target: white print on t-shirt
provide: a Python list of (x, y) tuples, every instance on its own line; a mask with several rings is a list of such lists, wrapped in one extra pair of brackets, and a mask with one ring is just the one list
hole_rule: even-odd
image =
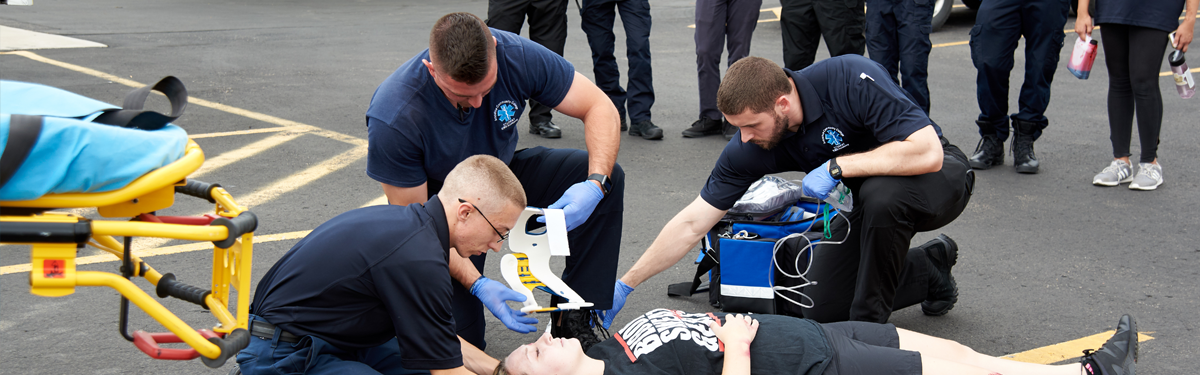
[(635, 360), (645, 354), (650, 353), (662, 346), (674, 340), (688, 340), (711, 351), (717, 351), (722, 349), (716, 336), (708, 325), (714, 320), (714, 316), (707, 314), (690, 314), (668, 309), (655, 309), (634, 320), (618, 332), (626, 348)]

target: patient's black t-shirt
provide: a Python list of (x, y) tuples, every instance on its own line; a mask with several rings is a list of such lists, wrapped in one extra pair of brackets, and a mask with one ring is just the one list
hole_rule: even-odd
[[(723, 366), (724, 346), (709, 327), (709, 323), (718, 318), (722, 318), (726, 313), (698, 313), (692, 314), (666, 309), (655, 309), (633, 320), (610, 339), (594, 346), (587, 352), (588, 356), (605, 362), (604, 375), (646, 374), (687, 375), (720, 374)], [(830, 360), (832, 352), (823, 330), (817, 322), (778, 315), (754, 315), (761, 324), (750, 347), (752, 374), (778, 374), (819, 375), (824, 371)]]

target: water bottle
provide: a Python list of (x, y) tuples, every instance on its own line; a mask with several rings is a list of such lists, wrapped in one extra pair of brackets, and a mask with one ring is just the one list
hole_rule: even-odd
[(1079, 79), (1085, 80), (1089, 77), (1096, 55), (1097, 45), (1097, 41), (1092, 39), (1089, 35), (1085, 35), (1085, 39), (1077, 39), (1070, 59), (1067, 66), (1068, 70)]
[[(1185, 99), (1190, 98), (1195, 94), (1195, 83), (1192, 75), (1185, 61), (1185, 57), (1182, 51), (1176, 49), (1169, 54), (1168, 59), (1173, 75), (1174, 80), (1180, 97)], [(1175, 47), (1175, 32), (1171, 32), (1168, 36), (1171, 46)]]
[(1184, 53), (1179, 50), (1175, 50), (1169, 56), (1169, 62), (1176, 86), (1178, 92), (1181, 98), (1187, 99), (1192, 97), (1195, 92), (1195, 83), (1191, 71), (1186, 63)]

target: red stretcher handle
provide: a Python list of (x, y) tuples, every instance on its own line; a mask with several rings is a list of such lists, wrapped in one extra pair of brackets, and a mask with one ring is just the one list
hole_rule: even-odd
[[(152, 358), (166, 360), (191, 360), (200, 356), (196, 350), (191, 348), (183, 349), (162, 348), (158, 347), (160, 343), (179, 343), (184, 342), (178, 336), (170, 332), (162, 333), (150, 333), (139, 330), (133, 333), (134, 341), (135, 346)], [(196, 331), (206, 338), (223, 337), (224, 335), (204, 329), (201, 329)]]

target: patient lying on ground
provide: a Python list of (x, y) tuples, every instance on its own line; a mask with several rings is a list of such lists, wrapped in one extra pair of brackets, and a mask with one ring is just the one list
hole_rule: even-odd
[(609, 339), (585, 350), (577, 340), (553, 338), (547, 333), (533, 343), (519, 347), (501, 361), (494, 374), (548, 375), (553, 374), (784, 374), (818, 375), (823, 374), (987, 375), (1010, 374), (1057, 375), (1096, 374), (1132, 374), (1137, 351), (1137, 330), (1132, 318), (1127, 315), (1119, 320), (1115, 335), (1097, 351), (1082, 358), (1081, 363), (1055, 366), (1024, 363), (980, 354), (956, 342), (916, 333), (887, 324), (848, 322), (821, 324), (808, 320), (776, 315), (747, 315), (716, 313), (688, 313), (665, 309), (656, 309), (636, 318)]

